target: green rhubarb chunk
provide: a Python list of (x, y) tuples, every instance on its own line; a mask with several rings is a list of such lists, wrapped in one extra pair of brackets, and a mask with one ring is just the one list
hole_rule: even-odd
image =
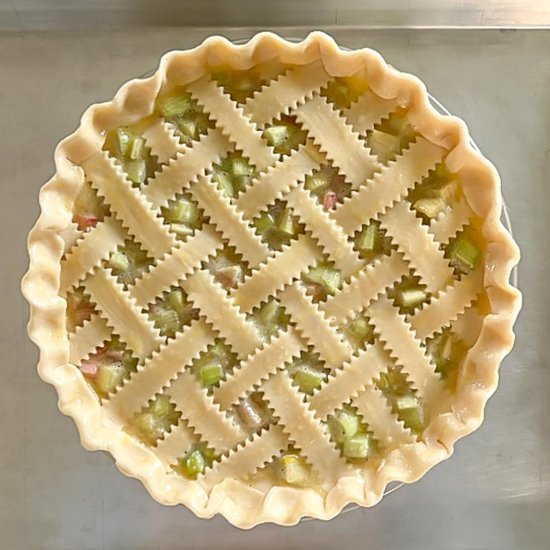
[(446, 205), (445, 201), (441, 198), (424, 198), (417, 200), (414, 204), (415, 209), (420, 213), (429, 218), (435, 218), (446, 209)]
[(260, 311), (259, 315), (262, 322), (266, 324), (272, 324), (276, 323), (278, 318), (280, 315), (282, 308), (276, 300), (271, 300), (265, 304)]
[(213, 386), (219, 383), (224, 377), (224, 371), (222, 366), (219, 361), (211, 361), (199, 367), (199, 376), (201, 383), (204, 387), (208, 387)]
[(410, 288), (398, 289), (396, 296), (398, 305), (399, 305), (405, 308), (413, 308), (417, 306), (426, 300), (427, 294), (425, 290), (420, 287), (414, 287)]
[(128, 152), (130, 146), (133, 139), (131, 134), (123, 128), (118, 128), (116, 131), (116, 142), (121, 155), (126, 156)]
[(291, 212), (287, 209), (282, 211), (277, 220), (277, 229), (282, 233), (289, 236), (293, 236), (297, 233), (297, 228)]
[(289, 139), (290, 135), (290, 131), (287, 125), (273, 125), (264, 131), (265, 136), (269, 144), (274, 147), (278, 147), (284, 144)]
[(120, 252), (116, 252), (111, 255), (108, 263), (111, 268), (116, 271), (123, 273), (128, 271), (130, 267), (130, 262), (128, 258), (124, 253)]
[(400, 137), (378, 130), (374, 130), (369, 139), (369, 145), (373, 152), (384, 162), (396, 156), (401, 151), (401, 141)]
[(317, 284), (321, 285), (326, 292), (332, 295), (336, 293), (336, 291), (340, 289), (342, 284), (342, 277), (340, 272), (333, 268), (326, 266), (317, 266), (310, 269), (310, 271), (303, 275), (305, 282)]
[(185, 312), (185, 304), (183, 291), (180, 289), (171, 290), (168, 294), (167, 299), (168, 303), (173, 310), (177, 313), (181, 315)]
[(122, 382), (127, 372), (123, 364), (121, 363), (116, 363), (112, 364), (104, 364), (99, 369), (95, 380), (95, 384), (99, 392), (104, 395), (107, 395), (115, 391), (115, 390)]
[(319, 388), (326, 379), (326, 374), (322, 371), (307, 365), (299, 365), (295, 368), (294, 375), (294, 380), (300, 389), (302, 391), (309, 394), (313, 392), (315, 389)]
[(125, 170), (128, 178), (132, 183), (137, 184), (141, 184), (145, 182), (147, 175), (147, 169), (146, 160), (139, 159), (127, 161), (124, 165)]
[(396, 405), (399, 417), (404, 423), (406, 427), (416, 432), (421, 432), (424, 428), (424, 409), (418, 398), (413, 395), (404, 395), (406, 396), (401, 396), (396, 399)]
[(372, 327), (368, 323), (367, 319), (363, 317), (358, 317), (350, 322), (348, 330), (352, 336), (359, 340), (364, 340), (368, 338), (372, 333)]
[(180, 321), (178, 315), (174, 310), (170, 309), (164, 309), (160, 307), (155, 311), (153, 312), (151, 316), (156, 326), (160, 329), (163, 334), (173, 334), (180, 329)]
[(466, 271), (474, 268), (481, 254), (479, 249), (469, 238), (464, 235), (460, 235), (453, 244), (451, 250), (451, 263), (456, 267)]
[(219, 188), (227, 197), (231, 198), (235, 196), (235, 191), (232, 180), (230, 176), (222, 172), (217, 172), (213, 179), (217, 182)]
[(173, 406), (170, 401), (169, 397), (165, 395), (160, 395), (150, 404), (149, 411), (153, 414), (158, 417), (165, 417), (169, 415), (173, 410)]
[(196, 449), (191, 452), (184, 458), (179, 460), (179, 464), (181, 473), (187, 477), (192, 479), (196, 479), (199, 475), (203, 473), (206, 468), (207, 464), (206, 460), (202, 453), (199, 449)]
[(263, 213), (254, 222), (257, 229), (260, 234), (264, 234), (274, 229), (275, 227), (275, 221), (271, 213)]
[(177, 122), (178, 129), (186, 136), (192, 139), (198, 139), (199, 130), (197, 124), (194, 120), (182, 119)]
[(254, 168), (251, 166), (242, 158), (239, 157), (231, 159), (231, 170), (234, 176), (238, 177), (241, 176), (252, 176), (254, 173)]
[(188, 224), (193, 224), (197, 222), (199, 217), (199, 210), (196, 204), (186, 199), (179, 199), (173, 203), (170, 207), (166, 209), (166, 216), (169, 221), (174, 222)]
[(365, 227), (359, 236), (357, 242), (357, 246), (359, 250), (368, 252), (372, 252), (378, 249), (380, 245), (380, 240), (379, 227), (377, 223), (371, 223)]
[(370, 435), (361, 433), (355, 435), (350, 438), (345, 439), (342, 449), (343, 454), (346, 458), (357, 459), (364, 459), (368, 457), (371, 445)]
[(279, 459), (281, 478), (287, 483), (291, 485), (304, 485), (307, 481), (309, 474), (307, 465), (304, 459), (298, 455), (294, 454), (288, 454), (283, 456)]
[(127, 155), (130, 159), (134, 160), (142, 158), (144, 152), (144, 148), (145, 144), (144, 139), (139, 137), (138, 137), (132, 139), (129, 146)]
[(164, 97), (159, 102), (159, 107), (161, 115), (166, 118), (174, 118), (185, 114), (193, 108), (193, 102), (189, 94), (185, 93), (181, 94), (176, 94)]
[(356, 435), (360, 428), (360, 419), (358, 415), (351, 411), (345, 410), (339, 410), (329, 419), (328, 423), (331, 434), (333, 438), (337, 443), (342, 444), (348, 439)]
[(320, 191), (330, 184), (330, 179), (327, 174), (323, 173), (324, 172), (320, 172), (309, 176), (306, 180), (306, 188), (314, 193)]

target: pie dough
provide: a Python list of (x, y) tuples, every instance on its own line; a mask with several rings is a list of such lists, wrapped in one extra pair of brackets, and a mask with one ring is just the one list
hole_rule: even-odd
[[(140, 479), (154, 498), (167, 506), (182, 503), (202, 518), (220, 514), (243, 529), (268, 521), (290, 526), (306, 515), (329, 520), (351, 501), (367, 507), (380, 501), (388, 482), (413, 482), (452, 453), (455, 442), (481, 425), (485, 403), (496, 387), (500, 362), (513, 346), (513, 323), (520, 307), (520, 294), (507, 282), (520, 254), (500, 221), (502, 203), (499, 177), (493, 166), (471, 148), (463, 121), (434, 112), (422, 81), (391, 68), (372, 50), (343, 51), (326, 35), (315, 31), (300, 43), (290, 43), (273, 34), (263, 32), (241, 47), (214, 36), (193, 50), (166, 53), (153, 77), (125, 83), (112, 101), (88, 108), (77, 131), (59, 144), (55, 154), (57, 173), (40, 191), (41, 216), (29, 236), (30, 267), (22, 285), (31, 306), (30, 335), (40, 348), (39, 375), (58, 390), (60, 410), (75, 419), (84, 447), (109, 451), (123, 473)], [(158, 110), (158, 99), (183, 89), (198, 107), (179, 129)], [(253, 320), (259, 308), (274, 299), (283, 309), (285, 322), (266, 337)], [(117, 160), (105, 147), (106, 137), (118, 128), (130, 128), (137, 139), (120, 134), (124, 148), (129, 138), (138, 162)], [(105, 353), (120, 369), (111, 391), (101, 395), (91, 382)], [(241, 189), (222, 192), (216, 171), (226, 158), (237, 159)], [(84, 231), (76, 206), (86, 185), (102, 206)], [(450, 198), (423, 197), (441, 168), (453, 184)], [(181, 215), (193, 215), (194, 228), (169, 224), (170, 204), (185, 194)], [(155, 421), (161, 416), (166, 421), (148, 442), (137, 436), (131, 422)], [(263, 238), (257, 220), (273, 225), (287, 211), (282, 239)], [(231, 84), (232, 75), (249, 75), (257, 79), (250, 93)], [(179, 317), (157, 305), (171, 288)], [(194, 451), (198, 452), (185, 468), (199, 468), (194, 480), (176, 467)], [(66, 303), (76, 300), (82, 318), (68, 323)], [(141, 265), (131, 278), (119, 277), (132, 260)], [(263, 409), (253, 401), (237, 409), (252, 391)], [(262, 425), (248, 430), (243, 415)], [(128, 246), (146, 259), (131, 260)], [(209, 351), (225, 358), (204, 361)], [(219, 262), (226, 252), (236, 264)], [(456, 258), (471, 266), (457, 270)], [(324, 190), (320, 200), (314, 193), (317, 184)], [(334, 192), (322, 182), (336, 182)], [(297, 127), (289, 135), (284, 124)]]

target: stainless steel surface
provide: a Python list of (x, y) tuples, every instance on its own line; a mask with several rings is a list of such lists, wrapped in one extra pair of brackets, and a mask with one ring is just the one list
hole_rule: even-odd
[(380, 27), (408, 28), (415, 27), (538, 27), (550, 24), (550, 3), (546, 0), (392, 0), (337, 0), (238, 0), (156, 0), (152, 2), (145, 0), (28, 0), (0, 0), (0, 28), (20, 29), (41, 28), (113, 28), (143, 26), (208, 26), (213, 24), (213, 17), (217, 26), (267, 26), (296, 25), (375, 28)]
[[(546, 220), (550, 215), (547, 187), (550, 134), (550, 31), (412, 30), (377, 30), (343, 29), (331, 33), (342, 45), (352, 47), (370, 46), (380, 51), (393, 66), (417, 74), (450, 111), (465, 118), (479, 147), (499, 168), (514, 230), (523, 254), (519, 277), (525, 304), (517, 324), (517, 346), (502, 366), (500, 388), (488, 404), (485, 423), (476, 433), (458, 443), (454, 457), (433, 469), (423, 480), (394, 492), (373, 509), (351, 511), (327, 523), (310, 520), (290, 529), (266, 525), (244, 533), (220, 518), (200, 521), (182, 507), (166, 508), (154, 502), (139, 482), (122, 476), (107, 455), (82, 450), (72, 421), (57, 412), (55, 391), (38, 379), (35, 368), (38, 352), (25, 335), (27, 308), (17, 288), (27, 264), (25, 235), (38, 214), (37, 195), (39, 187), (53, 172), (52, 154), (56, 143), (76, 127), (80, 115), (88, 104), (110, 98), (124, 81), (151, 68), (165, 50), (193, 46), (213, 31), (206, 29), (161, 29), (149, 28), (112, 33), (105, 30), (0, 32), (0, 114), (2, 186), (3, 200), (0, 204), (1, 301), (0, 324), (1, 383), (0, 394), (0, 550), (55, 550), (244, 549), (345, 548), (394, 549), (547, 549), (550, 545), (550, 421), (548, 338), (550, 323), (547, 282), (549, 270)], [(223, 30), (232, 39), (249, 35), (257, 29)], [(303, 36), (307, 30), (295, 27), (278, 30), (288, 36)]]

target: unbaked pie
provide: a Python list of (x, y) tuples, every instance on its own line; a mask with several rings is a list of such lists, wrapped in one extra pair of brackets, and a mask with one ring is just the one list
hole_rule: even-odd
[(60, 409), (75, 419), (85, 447), (110, 451), (122, 472), (141, 479), (155, 499), (166, 504), (183, 503), (203, 518), (219, 512), (235, 525), (246, 528), (265, 521), (291, 525), (304, 515), (330, 519), (351, 501), (367, 507), (380, 500), (389, 481), (412, 482), (452, 453), (455, 441), (480, 426), (485, 403), (496, 387), (499, 362), (513, 345), (512, 326), (520, 305), (519, 293), (507, 283), (519, 251), (501, 224), (500, 182), (494, 167), (471, 148), (465, 124), (457, 118), (438, 115), (430, 106), (423, 83), (390, 67), (373, 50), (341, 51), (327, 35), (315, 32), (300, 44), (264, 32), (241, 47), (215, 36), (193, 50), (166, 54), (153, 77), (127, 82), (110, 102), (88, 108), (77, 131), (60, 143), (55, 156), (57, 173), (40, 191), (42, 213), (29, 238), (31, 265), (22, 285), (32, 310), (29, 333), (41, 350), (39, 374), (58, 389)]

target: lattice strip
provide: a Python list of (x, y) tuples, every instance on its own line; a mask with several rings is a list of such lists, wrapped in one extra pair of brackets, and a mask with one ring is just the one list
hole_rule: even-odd
[(227, 380), (219, 387), (214, 390), (214, 400), (219, 403), (221, 408), (225, 410), (231, 406), (238, 403), (239, 398), (244, 397), (247, 391), (258, 385), (270, 375), (283, 368), (285, 363), (291, 361), (293, 357), (298, 357), (303, 346), (300, 339), (291, 327), (286, 332), (282, 332), (268, 344), (241, 364)]
[(359, 413), (367, 423), (375, 438), (379, 441), (388, 449), (415, 442), (410, 430), (404, 427), (403, 423), (398, 420), (397, 416), (393, 414), (391, 409), (383, 393), (376, 387), (370, 386), (352, 401), (352, 405), (357, 408)]
[(410, 319), (411, 324), (416, 333), (417, 337), (422, 340), (432, 336), (443, 327), (447, 326), (468, 308), (477, 297), (481, 289), (482, 275), (481, 271), (473, 271), (454, 284), (454, 286), (440, 293), (437, 298), (433, 298), (430, 303), (426, 305)]
[(138, 411), (147, 404), (148, 400), (161, 391), (168, 381), (184, 370), (201, 352), (206, 350), (208, 345), (214, 341), (215, 335), (207, 324), (202, 320), (197, 320), (187, 327), (158, 352), (148, 359), (122, 388), (105, 403), (105, 407), (121, 418), (130, 419), (134, 413)]
[(244, 221), (242, 217), (228, 199), (216, 190), (215, 186), (208, 178), (200, 177), (198, 183), (191, 188), (191, 192), (212, 222), (223, 235), (242, 255), (252, 268), (256, 267), (268, 257), (269, 249)]
[(83, 236), (66, 256), (61, 265), (61, 270), (60, 291), (63, 292), (68, 290), (82, 279), (95, 267), (99, 265), (101, 261), (107, 259), (118, 247), (124, 243), (125, 236), (125, 232), (120, 222), (112, 217), (108, 217), (88, 232), (83, 234)]
[(245, 438), (245, 434), (222, 413), (212, 399), (200, 386), (194, 375), (187, 370), (176, 379), (167, 390), (167, 393), (176, 404), (177, 408), (182, 412), (182, 417), (187, 419), (190, 425), (196, 433), (200, 434), (204, 440), (218, 452), (223, 452), (235, 446), (240, 440)]
[(347, 122), (352, 125), (353, 129), (360, 134), (365, 134), (368, 130), (373, 130), (375, 125), (379, 123), (399, 107), (398, 102), (394, 99), (384, 99), (378, 96), (371, 91), (367, 91), (359, 97), (359, 99), (354, 103), (344, 113)]
[(245, 219), (250, 219), (260, 214), (261, 210), (286, 193), (300, 182), (305, 181), (306, 176), (310, 174), (321, 165), (315, 158), (318, 154), (312, 145), (306, 144), (293, 151), (284, 161), (278, 162), (260, 175), (247, 190), (240, 194), (236, 201), (237, 208), (241, 211)]
[(70, 348), (69, 362), (78, 366), (82, 360), (86, 359), (99, 347), (107, 340), (111, 337), (112, 330), (103, 318), (98, 315), (93, 315), (89, 321), (85, 321), (83, 325), (77, 328), (75, 332), (70, 338), (69, 342)]
[(435, 367), (430, 361), (420, 341), (416, 336), (410, 325), (385, 296), (381, 298), (370, 306), (368, 311), (376, 332), (389, 349), (391, 355), (396, 358), (398, 364), (404, 367), (409, 380), (418, 391), (421, 397), (425, 397), (428, 402), (439, 394), (442, 387), (441, 379), (435, 372)]
[(468, 224), (473, 213), (469, 206), (462, 196), (459, 200), (453, 203), (452, 208), (436, 219), (431, 222), (429, 231), (432, 233), (437, 241), (442, 243), (446, 243), (461, 229)]
[(419, 275), (429, 291), (434, 293), (446, 287), (453, 279), (453, 272), (441, 249), (421, 221), (410, 208), (409, 203), (402, 202), (397, 204), (381, 218), (381, 224), (397, 242), (400, 250), (404, 256), (415, 268), (415, 272)]
[(165, 164), (178, 153), (182, 153), (188, 148), (175, 136), (175, 127), (170, 123), (161, 118), (156, 118), (151, 126), (150, 126), (143, 132), (142, 136), (146, 141), (147, 146), (151, 149), (152, 155), (156, 156), (160, 164)]
[(116, 216), (145, 247), (156, 258), (161, 257), (165, 252), (176, 244), (174, 237), (156, 214), (151, 210), (151, 206), (143, 196), (131, 186), (130, 182), (125, 177), (120, 167), (115, 164), (114, 160), (109, 158), (105, 151), (94, 155), (85, 161), (82, 165), (93, 186), (106, 201)]
[(281, 289), (295, 278), (322, 259), (322, 255), (315, 243), (308, 235), (300, 235), (298, 239), (292, 242), (290, 246), (286, 247), (280, 252), (272, 256), (247, 278), (234, 292), (235, 303), (240, 307), (241, 311), (248, 311), (269, 297), (275, 295), (277, 291)]
[(359, 393), (366, 386), (372, 383), (373, 378), (386, 369), (391, 361), (379, 343), (375, 342), (364, 351), (360, 352), (358, 356), (353, 356), (350, 362), (344, 364), (324, 386), (312, 396), (309, 402), (317, 417), (323, 420), (343, 404)]
[(207, 470), (203, 478), (206, 483), (210, 484), (214, 484), (229, 478), (241, 478), (251, 474), (285, 450), (289, 444), (288, 438), (281, 427), (277, 425), (271, 425), (268, 429), (264, 431), (259, 435), (255, 434), (251, 440), (246, 440), (244, 446), (239, 446), (237, 452), (231, 451), (228, 456), (223, 456), (220, 462), (214, 465), (212, 469)]
[(420, 137), (395, 161), (389, 163), (357, 192), (335, 209), (332, 215), (333, 219), (343, 228), (346, 233), (351, 234), (370, 219), (377, 217), (395, 202), (400, 200), (415, 184), (423, 179), (442, 157), (444, 150)]
[(84, 282), (85, 289), (108, 323), (138, 358), (142, 359), (150, 355), (163, 341), (159, 333), (154, 327), (145, 314), (141, 313), (135, 302), (112, 275), (101, 269), (96, 269)]
[(245, 317), (227, 296), (221, 285), (215, 283), (210, 274), (204, 271), (198, 271), (183, 283), (183, 287), (186, 291), (190, 300), (213, 325), (228, 341), (235, 352), (242, 358), (246, 357), (259, 347), (260, 341), (257, 331), (252, 324), (247, 322)]
[(471, 348), (476, 342), (479, 336), (483, 322), (484, 317), (480, 312), (477, 307), (474, 305), (466, 309), (464, 313), (451, 323), (451, 330), (456, 333), (468, 348)]
[(267, 381), (263, 386), (264, 396), (276, 415), (280, 420), (279, 424), (291, 440), (295, 442), (312, 465), (322, 476), (324, 480), (332, 480), (339, 477), (344, 473), (350, 471), (331, 442), (327, 434), (321, 425), (314, 417), (312, 412), (304, 401), (297, 389), (292, 386), (289, 377), (283, 372), (279, 372)]
[(379, 169), (379, 164), (360, 138), (336, 111), (332, 108), (324, 97), (317, 95), (299, 107), (295, 112), (298, 120), (302, 123), (316, 143), (327, 156), (341, 171), (354, 188), (358, 188)]
[(184, 280), (194, 271), (200, 267), (201, 263), (223, 248), (223, 243), (220, 237), (212, 227), (205, 225), (184, 243), (180, 243), (167, 254), (164, 259), (142, 276), (130, 290), (132, 295), (140, 305), (145, 306), (151, 303), (167, 289), (179, 281)]
[(256, 167), (261, 172), (276, 161), (276, 157), (253, 123), (248, 120), (243, 111), (224, 91), (206, 76), (186, 86), (187, 89), (193, 96), (215, 120), (218, 128), (233, 141), (237, 144), (244, 154)]
[(329, 216), (327, 212), (320, 206), (310, 193), (301, 187), (292, 190), (286, 197), (287, 203), (295, 212), (324, 250), (335, 263), (346, 279), (357, 273), (363, 265), (346, 236)]
[(155, 449), (155, 454), (169, 467), (177, 463), (178, 458), (182, 457), (195, 445), (199, 443), (200, 439), (187, 425), (186, 421), (180, 421), (178, 425), (172, 428), (170, 432), (165, 434), (163, 439), (159, 441)]
[(314, 305), (306, 294), (303, 288), (296, 286), (288, 286), (280, 295), (281, 302), (303, 336), (312, 343), (322, 359), (332, 368), (339, 366), (351, 356), (352, 351), (348, 344), (344, 342), (340, 336), (328, 322), (321, 311)]
[(207, 134), (198, 141), (193, 143), (193, 147), (186, 147), (183, 154), (179, 154), (168, 163), (142, 190), (144, 194), (151, 202), (155, 208), (166, 205), (170, 199), (186, 188), (215, 163), (219, 162), (225, 154), (233, 150), (233, 146), (219, 129), (210, 129)]
[(329, 297), (322, 307), (325, 315), (337, 324), (342, 324), (353, 312), (358, 311), (365, 307), (380, 293), (393, 284), (409, 271), (408, 264), (403, 259), (402, 254), (393, 250), (390, 256), (384, 256), (374, 264), (368, 266), (355, 277), (353, 277), (349, 284), (345, 284), (339, 293)]
[(325, 70), (321, 61), (317, 61), (288, 71), (269, 84), (247, 101), (243, 108), (244, 113), (260, 126), (269, 122), (281, 113), (287, 113), (297, 107), (298, 103), (303, 101), (315, 91), (319, 91), (332, 78)]

